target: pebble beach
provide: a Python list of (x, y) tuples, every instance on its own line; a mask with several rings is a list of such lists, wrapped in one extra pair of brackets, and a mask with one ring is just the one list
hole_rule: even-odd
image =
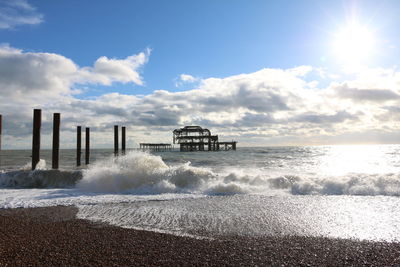
[(357, 266), (400, 266), (400, 242), (379, 242), (324, 238), (291, 236), (283, 237), (260, 237), (256, 238), (235, 236), (211, 239), (200, 239), (153, 232), (128, 229), (76, 219), (77, 208), (70, 206), (55, 206), (57, 207), (5, 209), (0, 210), (0, 266), (76, 266), (80, 265), (93, 266), (245, 266), (319, 266), (323, 265), (336, 266), (350, 265)]

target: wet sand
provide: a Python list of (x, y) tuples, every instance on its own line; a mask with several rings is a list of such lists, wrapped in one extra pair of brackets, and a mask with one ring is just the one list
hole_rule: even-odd
[(0, 266), (24, 266), (28, 265), (41, 266), (85, 265), (96, 266), (183, 266), (193, 265), (200, 266), (222, 266), (226, 265), (235, 266), (257, 266), (274, 265), (297, 266), (318, 265), (341, 266), (345, 265), (390, 266), (400, 266), (400, 243), (376, 242), (308, 237), (265, 237), (261, 238), (229, 237), (220, 238), (213, 240), (201, 240), (188, 237), (178, 237), (173, 235), (127, 229), (95, 223), (74, 218), (78, 208), (72, 207), (49, 207), (47, 208), (15, 209), (6, 209), (0, 210)]

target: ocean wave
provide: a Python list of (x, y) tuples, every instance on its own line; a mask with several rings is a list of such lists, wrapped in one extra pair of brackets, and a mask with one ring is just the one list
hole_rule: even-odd
[(96, 192), (107, 192), (116, 193), (120, 192), (153, 194), (164, 193), (173, 193), (180, 192), (185, 193), (205, 190), (209, 185), (218, 180), (218, 176), (208, 169), (204, 168), (190, 166), (190, 162), (175, 166), (169, 166), (163, 161), (161, 157), (142, 152), (132, 152), (124, 156), (100, 161), (92, 165), (87, 169), (83, 171), (83, 179), (77, 183), (77, 188), (85, 191)]
[(344, 176), (319, 178), (311, 177), (304, 177), (287, 181), (290, 192), (295, 195), (365, 195), (372, 196), (377, 195), (396, 196), (400, 196), (400, 174), (361, 174), (355, 173), (353, 174), (348, 174)]
[(22, 170), (6, 172), (0, 173), (0, 188), (63, 188), (74, 187), (77, 181), (81, 179), (82, 175), (80, 171), (72, 171), (52, 170), (38, 169), (33, 171), (27, 170)]
[(123, 156), (111, 158), (99, 161), (80, 171), (64, 171), (43, 169), (32, 171), (24, 170), (0, 173), (0, 187), (7, 188), (57, 188), (74, 187), (82, 192), (137, 194), (189, 193), (216, 195), (257, 193), (266, 194), (313, 195), (373, 195), (400, 196), (400, 175), (395, 173), (383, 174), (368, 174), (356, 173), (330, 177), (318, 175), (283, 175), (271, 174), (266, 171), (251, 169), (229, 169), (216, 172), (208, 168), (191, 166), (190, 162), (183, 164), (169, 166), (158, 156), (136, 151)]
[(308, 175), (283, 175), (274, 177), (267, 173), (253, 172), (249, 170), (226, 171), (225, 173), (216, 173), (209, 169), (200, 167), (193, 167), (189, 163), (173, 166), (167, 166), (161, 157), (141, 152), (133, 152), (125, 156), (100, 162), (83, 171), (83, 179), (78, 182), (77, 187), (83, 190), (98, 192), (117, 192), (154, 194), (165, 193), (189, 193), (194, 192), (214, 195), (219, 194), (268, 193), (287, 193), (293, 195), (377, 195), (400, 196), (400, 174), (349, 174), (342, 176), (323, 177), (316, 175), (312, 176)]

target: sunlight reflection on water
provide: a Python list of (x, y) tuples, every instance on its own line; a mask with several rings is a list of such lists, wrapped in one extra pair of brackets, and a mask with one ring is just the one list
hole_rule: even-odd
[(349, 173), (362, 173), (369, 174), (392, 173), (399, 171), (399, 165), (395, 163), (400, 161), (400, 154), (394, 154), (394, 151), (386, 146), (378, 146), (368, 145), (366, 146), (331, 146), (324, 156), (320, 158), (318, 163), (320, 172), (329, 175), (337, 176)]

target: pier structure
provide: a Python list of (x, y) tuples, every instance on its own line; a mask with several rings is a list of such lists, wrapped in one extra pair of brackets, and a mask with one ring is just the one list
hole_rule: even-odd
[(140, 143), (140, 149), (143, 150), (148, 150), (155, 151), (159, 152), (172, 151), (172, 146), (171, 144), (163, 143)]
[(231, 150), (236, 150), (237, 141), (225, 142), (220, 142), (218, 139), (218, 135), (212, 135), (211, 130), (203, 128), (199, 126), (186, 126), (179, 129), (175, 129), (173, 132), (173, 143), (176, 143), (180, 145), (180, 151), (208, 151)]

